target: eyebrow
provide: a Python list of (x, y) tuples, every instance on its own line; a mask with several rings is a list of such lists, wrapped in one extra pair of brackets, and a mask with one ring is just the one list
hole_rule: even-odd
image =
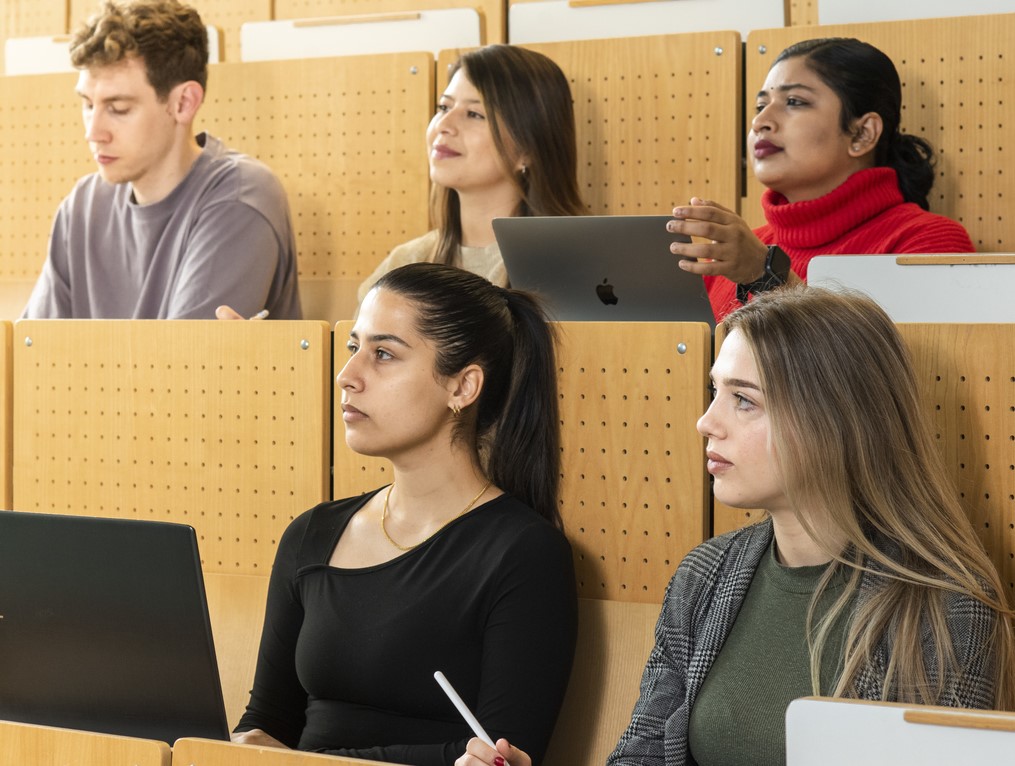
[[(810, 86), (800, 83), (791, 83), (777, 86), (773, 89), (778, 92), (785, 92), (796, 89), (801, 89), (816, 93), (816, 89)], [(764, 89), (758, 91), (757, 97), (767, 95), (768, 91)]]
[[(483, 103), (481, 99), (461, 99), (459, 102), (469, 104), (481, 104)], [(442, 99), (446, 99), (450, 101), (458, 103), (454, 97), (446, 93), (442, 93), (440, 97)]]
[[(135, 102), (138, 100), (135, 96), (115, 94), (115, 95), (105, 97), (98, 99), (98, 103), (121, 102)], [(75, 89), (75, 92), (83, 99), (91, 101), (94, 100), (79, 90)]]
[[(372, 343), (378, 343), (391, 342), (399, 344), (407, 348), (413, 348), (407, 342), (398, 336), (393, 334), (383, 334), (368, 335), (367, 340)], [(359, 340), (359, 334), (354, 331), (350, 333), (350, 339)]]
[[(725, 378), (721, 380), (723, 385), (730, 388), (745, 388), (761, 392), (760, 386), (756, 383), (744, 379), (732, 378)], [(710, 380), (714, 383), (716, 378), (710, 373), (709, 376)]]

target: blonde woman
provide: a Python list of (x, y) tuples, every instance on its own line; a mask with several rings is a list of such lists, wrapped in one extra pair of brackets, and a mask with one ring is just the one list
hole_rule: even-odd
[[(700, 421), (716, 498), (732, 506), (766, 508), (766, 521), (707, 541), (685, 557), (669, 586), (632, 720), (609, 761), (610, 766), (781, 764), (785, 760), (784, 713), (790, 700), (809, 694), (975, 708), (1015, 709), (1012, 616), (1000, 579), (976, 537), (945, 472), (927, 426), (906, 347), (886, 314), (868, 298), (800, 287), (763, 294), (726, 318), (727, 335), (712, 371), (715, 397)], [(501, 739), (496, 751), (473, 739), (457, 765), (527, 766), (527, 756)]]

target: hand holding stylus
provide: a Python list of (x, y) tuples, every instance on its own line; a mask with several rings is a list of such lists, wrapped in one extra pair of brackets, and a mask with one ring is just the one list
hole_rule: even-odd
[(493, 741), (441, 671), (436, 671), (433, 676), (476, 735), (468, 744), (465, 754), (456, 761), (455, 766), (477, 766), (481, 765), (492, 766), (531, 766), (531, 761), (525, 753), (513, 747), (504, 739)]

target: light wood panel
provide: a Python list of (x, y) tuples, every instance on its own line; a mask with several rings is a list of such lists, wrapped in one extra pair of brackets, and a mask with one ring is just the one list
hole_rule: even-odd
[(49, 727), (0, 721), (0, 763), (30, 766), (169, 766), (171, 762), (170, 747), (163, 742)]
[(434, 107), (433, 60), (428, 53), (415, 53), (303, 60), (223, 64), (211, 68), (210, 98), (199, 115), (200, 125), (236, 149), (257, 157), (273, 169), (287, 191), (296, 235), (300, 282), (324, 282), (323, 291), (343, 296), (346, 303), (326, 307), (330, 316), (352, 316), (356, 307), (355, 288), (395, 246), (427, 231), (429, 182), (424, 135)]
[(735, 209), (740, 198), (739, 98), (742, 80), (740, 36), (735, 31), (527, 45), (557, 61), (569, 79), (574, 99), (578, 140), (580, 190), (591, 211), (598, 214), (667, 214), (678, 204), (686, 204), (692, 195), (708, 198)]
[(574, 663), (566, 695), (544, 762), (545, 766), (602, 766), (615, 747), (631, 716), (645, 664), (654, 642), (654, 628), (659, 612), (658, 605), (580, 598), (578, 637)]
[[(707, 537), (709, 512), (703, 443), (694, 426), (707, 404), (707, 371), (711, 363), (711, 334), (706, 324), (633, 322), (629, 323), (567, 322), (558, 324), (563, 342), (558, 350), (562, 440), (561, 510), (574, 553), (580, 597), (659, 604), (665, 587), (684, 554)], [(347, 497), (391, 482), (388, 462), (356, 455), (342, 445), (341, 409), (336, 405), (335, 434), (334, 497)], [(336, 374), (340, 367), (351, 322), (338, 323), (335, 332)]]
[[(524, 45), (553, 59), (569, 78), (575, 107), (580, 191), (592, 214), (668, 214), (676, 204), (686, 204), (691, 196), (706, 197), (736, 210), (740, 201), (740, 191), (741, 57), (740, 37), (733, 31)], [(438, 87), (445, 87), (447, 67), (458, 57), (459, 51), (442, 51), (438, 61)]]
[[(20, 287), (34, 281), (44, 264), (53, 217), (60, 202), (69, 192), (79, 177), (95, 169), (83, 136), (79, 98), (73, 93), (77, 75), (68, 73), (0, 78), (0, 207), (5, 213), (0, 219), (0, 282), (11, 285), (17, 294), (28, 296)], [(8, 312), (7, 317), (15, 319), (24, 305)]]
[(484, 44), (506, 42), (506, 2), (502, 0), (275, 0), (275, 19), (285, 19), (422, 10), (446, 8), (476, 8), (481, 18), (481, 39)]
[(391, 766), (391, 764), (338, 756), (320, 755), (311, 753), (247, 745), (243, 745), (192, 738), (183, 738), (174, 743), (172, 766)]
[(788, 4), (788, 13), (787, 26), (800, 26), (817, 25), (819, 22), (819, 15), (818, 0), (787, 0)]
[(562, 516), (574, 550), (580, 596), (660, 604), (665, 586), (684, 555), (707, 537), (707, 489), (703, 443), (694, 426), (707, 404), (707, 371), (711, 361), (711, 337), (708, 325), (692, 323), (621, 323), (567, 322), (558, 324), (564, 339), (559, 353), (562, 433)]
[(14, 504), (19, 510), (186, 522), (197, 530), (205, 572), (260, 574), (269, 572), (279, 536), (294, 516), (327, 497), (330, 411), (330, 340), (327, 324), (316, 322), (275, 322), (34, 320), (15, 325)]
[[(900, 324), (899, 328), (910, 349), (921, 392), (949, 473), (958, 488), (969, 518), (1009, 589), (1009, 597), (1015, 595), (1015, 324)], [(714, 532), (718, 534), (759, 519), (759, 512), (733, 509), (716, 502), (714, 512)]]
[(268, 575), (237, 575), (209, 572), (204, 577), (210, 617), (228, 724), (232, 728), (237, 724), (248, 703), (253, 681), (265, 610), (268, 581)]
[[(1015, 193), (1015, 174), (1008, 172), (1008, 157), (1015, 143), (1015, 120), (1010, 119), (1015, 98), (1015, 78), (1011, 78), (1011, 41), (1015, 36), (1015, 14), (812, 27), (795, 27), (751, 32), (746, 43), (745, 113), (748, 130), (756, 91), (760, 87), (774, 58), (789, 44), (813, 37), (852, 36), (873, 44), (893, 59), (903, 84), (902, 131), (926, 138), (937, 151), (936, 180), (930, 196), (931, 211), (959, 220), (967, 229), (978, 251), (1015, 252), (1015, 218), (1010, 209)], [(761, 188), (749, 164), (745, 218), (755, 226), (764, 222), (760, 207)]]
[(911, 351), (915, 368), (935, 430), (934, 435), (943, 453), (946, 467), (956, 484), (971, 521), (1009, 590), (1009, 598), (1015, 595), (1015, 325), (929, 324), (901, 324), (899, 328)]

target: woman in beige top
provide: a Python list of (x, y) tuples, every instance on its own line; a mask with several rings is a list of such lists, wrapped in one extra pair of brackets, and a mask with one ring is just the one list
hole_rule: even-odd
[(438, 227), (421, 237), (397, 246), (359, 287), (358, 297), (361, 301), (375, 281), (386, 272), (411, 262), (430, 261), (454, 265), (482, 276), (498, 285), (507, 286), (507, 277), (493, 231), (492, 220), (497, 217), (540, 215), (580, 215), (587, 212), (578, 192), (575, 128), (572, 98), (567, 79), (557, 65), (541, 53), (506, 45), (490, 45), (465, 54), (450, 68), (450, 80), (425, 134), (432, 185), (432, 219)]

